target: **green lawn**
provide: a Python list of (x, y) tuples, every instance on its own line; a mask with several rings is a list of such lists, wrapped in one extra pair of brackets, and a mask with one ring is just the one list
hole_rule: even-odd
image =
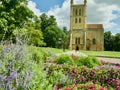
[[(32, 46), (28, 46), (29, 49), (34, 50), (38, 50), (38, 51), (42, 50), (52, 54), (53, 55), (60, 53), (64, 52), (63, 51), (63, 49), (54, 48), (46, 47), (40, 47)], [(65, 49), (65, 52), (70, 51), (67, 49)]]
[[(46, 47), (42, 47), (30, 46), (28, 44), (27, 48), (28, 46), (28, 49), (32, 50), (30, 51), (34, 50), (38, 50), (38, 51), (42, 49), (44, 51), (46, 51), (50, 53), (55, 54), (62, 53), (63, 51), (63, 49), (54, 48)], [(0, 45), (0, 52), (4, 46)], [(65, 52), (70, 51), (67, 49), (65, 49)]]
[(110, 51), (79, 51), (86, 54), (90, 56), (98, 56), (109, 57), (116, 58), (120, 58), (120, 52)]
[[(54, 54), (62, 53), (63, 51), (63, 49), (52, 48), (48, 47), (41, 47), (42, 49), (46, 51), (46, 50)], [(69, 50), (64, 50), (67, 51)]]

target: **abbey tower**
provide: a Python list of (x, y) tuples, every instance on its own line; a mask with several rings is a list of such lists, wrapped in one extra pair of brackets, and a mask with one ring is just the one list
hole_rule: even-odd
[(70, 48), (73, 50), (77, 49), (82, 50), (104, 50), (104, 32), (103, 25), (101, 24), (87, 24), (86, 21), (86, 16), (87, 0), (84, 0), (84, 4), (74, 4), (74, 1), (72, 0), (70, 2), (70, 34), (69, 32), (70, 38)]

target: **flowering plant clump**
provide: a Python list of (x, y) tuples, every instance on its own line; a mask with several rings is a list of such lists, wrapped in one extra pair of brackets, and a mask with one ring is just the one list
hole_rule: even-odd
[[(51, 76), (53, 71), (57, 71), (61, 70), (63, 73), (63, 74), (68, 76), (66, 80), (66, 82), (69, 81), (72, 83), (70, 84), (83, 84), (89, 82), (93, 82), (95, 84), (99, 84), (104, 87), (105, 86), (107, 86), (107, 88), (113, 88), (117, 90), (118, 87), (119, 89), (120, 83), (120, 69), (118, 68), (96, 68), (98, 69), (94, 68), (88, 68), (84, 66), (82, 67), (76, 67), (68, 65), (69, 66), (63, 65), (53, 65), (55, 66), (50, 66), (48, 70), (48, 75)], [(62, 86), (66, 86), (66, 84), (63, 85), (62, 83)], [(60, 85), (61, 87), (61, 84)]]
[(120, 64), (117, 63), (105, 62), (101, 60), (100, 63), (103, 65), (108, 65), (113, 66), (119, 68), (120, 68)]
[(85, 84), (75, 84), (77, 85), (73, 84), (75, 85), (66, 86), (62, 88), (58, 89), (59, 90), (109, 90), (105, 88), (100, 86), (99, 84), (87, 83)]
[(32, 72), (31, 71), (31, 67), (32, 69), (31, 64), (32, 64), (28, 57), (27, 50), (24, 44), (21, 45), (17, 43), (18, 44), (14, 44), (10, 43), (9, 45), (5, 45), (0, 54), (0, 90), (1, 88), (7, 90), (19, 89), (17, 88), (22, 89), (27, 89), (31, 84), (31, 80), (33, 77), (34, 73)]
[(63, 55), (59, 56), (59, 57), (55, 62), (58, 64), (64, 64), (67, 63), (65, 64), (75, 65), (74, 60), (68, 55)]
[[(44, 69), (43, 56), (37, 59), (41, 59), (39, 60), (37, 61), (36, 58), (34, 58), (32, 53), (30, 53), (35, 51), (29, 51), (27, 45), (21, 42), (17, 42), (16, 44), (11, 43), (3, 45), (2, 44), (2, 48), (0, 52), (0, 90), (52, 90), (52, 85), (50, 84), (49, 83), (46, 76), (46, 72), (42, 69)], [(39, 61), (39, 64), (38, 62)]]
[(88, 68), (92, 68), (100, 65), (99, 60), (95, 57), (82, 57), (76, 56), (73, 54), (69, 55), (63, 55), (59, 56), (57, 60), (55, 60), (55, 63), (58, 64), (67, 64), (76, 66), (80, 67), (78, 66), (87, 66)]

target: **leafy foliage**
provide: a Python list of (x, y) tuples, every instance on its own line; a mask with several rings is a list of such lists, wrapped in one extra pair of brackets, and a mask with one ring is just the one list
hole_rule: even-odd
[(43, 33), (44, 41), (45, 42), (47, 47), (59, 47), (63, 45), (63, 41), (65, 38), (65, 33), (57, 26), (56, 19), (55, 20), (54, 16), (52, 16), (48, 17), (44, 12), (40, 17), (41, 24), (40, 22), (41, 29)]
[(75, 61), (78, 67), (79, 66), (86, 66), (90, 68), (92, 68), (96, 66), (100, 65), (100, 64), (97, 58), (93, 57), (77, 57)]
[(57, 26), (50, 25), (52, 26), (50, 26), (46, 28), (44, 34), (43, 32), (44, 37), (44, 41), (45, 41), (47, 45), (45, 46), (52, 47), (57, 47), (61, 45), (62, 44), (61, 40), (62, 41), (65, 35)]
[[(65, 86), (65, 87), (58, 90), (65, 90), (67, 89), (68, 90), (109, 90), (105, 88), (100, 86), (99, 84), (87, 83), (85, 84), (80, 84), (68, 86)], [(111, 90), (113, 90), (112, 88)]]
[(106, 51), (120, 51), (120, 33), (118, 33), (114, 35), (111, 35), (113, 34), (109, 31), (110, 32), (105, 32), (104, 35), (104, 47)]
[(100, 64), (99, 60), (95, 57), (80, 57), (72, 55), (71, 56), (69, 55), (63, 55), (59, 56), (60, 57), (56, 60), (54, 61), (58, 64), (64, 64), (75, 65), (79, 67), (80, 66), (85, 66), (89, 68), (91, 68), (99, 66)]
[(75, 64), (72, 58), (68, 55), (61, 55), (55, 62), (58, 64), (66, 64), (75, 65)]
[(0, 58), (0, 65), (1, 63), (0, 70), (0, 76), (2, 77), (0, 81), (1, 82), (1, 86), (0, 88), (5, 89), (11, 90), (15, 88), (16, 89), (22, 89), (24, 88), (25, 90), (29, 88), (28, 87), (31, 85), (31, 81), (33, 77), (33, 72), (31, 71), (32, 69), (31, 64), (32, 66), (32, 62), (28, 55), (24, 45), (20, 46), (19, 44), (13, 45), (14, 44), (10, 45), (2, 49), (4, 50), (1, 51)]
[(52, 16), (48, 17), (44, 12), (40, 17), (41, 24), (40, 22), (41, 26), (41, 28), (42, 32), (44, 32), (46, 28), (52, 25), (57, 25), (56, 20), (54, 17), (55, 16)]
[[(38, 50), (34, 48), (36, 50), (30, 49), (28, 50), (25, 43), (21, 43), (21, 41), (19, 41), (15, 44), (12, 44), (11, 42), (3, 47), (1, 52), (0, 53), (0, 90), (4, 89), (7, 90), (14, 90), (12, 89), (19, 90), (23, 90), (21, 89), (28, 90), (52, 90), (52, 85), (50, 85), (48, 81), (46, 76), (46, 72), (42, 69), (44, 69), (44, 65), (43, 63), (46, 56), (45, 55), (44, 51), (39, 51), (42, 53), (38, 53)], [(37, 56), (36, 54), (37, 52)]]
[[(69, 84), (65, 84), (63, 85), (59, 84), (59, 88), (62, 88), (60, 87), (71, 85), (72, 82), (72, 85), (83, 84), (90, 82), (92, 82), (94, 84), (98, 84), (102, 86), (102, 87), (106, 87), (109, 90), (115, 90), (113, 89), (119, 90), (120, 84), (120, 74), (117, 72), (120, 72), (120, 69), (116, 67), (117, 68), (110, 67), (112, 66), (108, 67), (101, 67), (103, 68), (98, 67), (90, 69), (86, 67), (76, 67), (68, 65), (61, 65), (63, 66), (57, 65), (53, 65), (55, 66), (50, 66), (48, 72), (49, 72), (48, 75), (51, 76), (54, 71), (57, 71), (62, 70), (63, 74), (66, 74), (64, 75), (69, 76), (65, 79), (67, 83), (68, 79), (71, 83)], [(47, 67), (48, 69), (48, 66)]]
[(0, 30), (1, 30), (0, 34), (4, 36), (0, 38), (5, 39), (10, 39), (11, 36), (12, 38), (13, 32), (16, 28), (22, 28), (24, 27), (26, 22), (34, 17), (34, 15), (32, 11), (28, 9), (27, 5), (26, 1), (27, 3), (27, 0), (2, 0), (0, 6)]

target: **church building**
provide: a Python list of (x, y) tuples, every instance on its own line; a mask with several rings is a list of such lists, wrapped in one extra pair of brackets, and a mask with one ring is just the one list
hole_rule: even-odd
[(86, 21), (86, 16), (87, 0), (84, 0), (84, 4), (74, 4), (73, 0), (71, 0), (70, 3), (70, 30), (69, 35), (70, 39), (69, 41), (70, 49), (74, 50), (78, 49), (79, 50), (93, 50), (100, 51), (104, 50), (104, 31), (103, 24), (87, 24)]

